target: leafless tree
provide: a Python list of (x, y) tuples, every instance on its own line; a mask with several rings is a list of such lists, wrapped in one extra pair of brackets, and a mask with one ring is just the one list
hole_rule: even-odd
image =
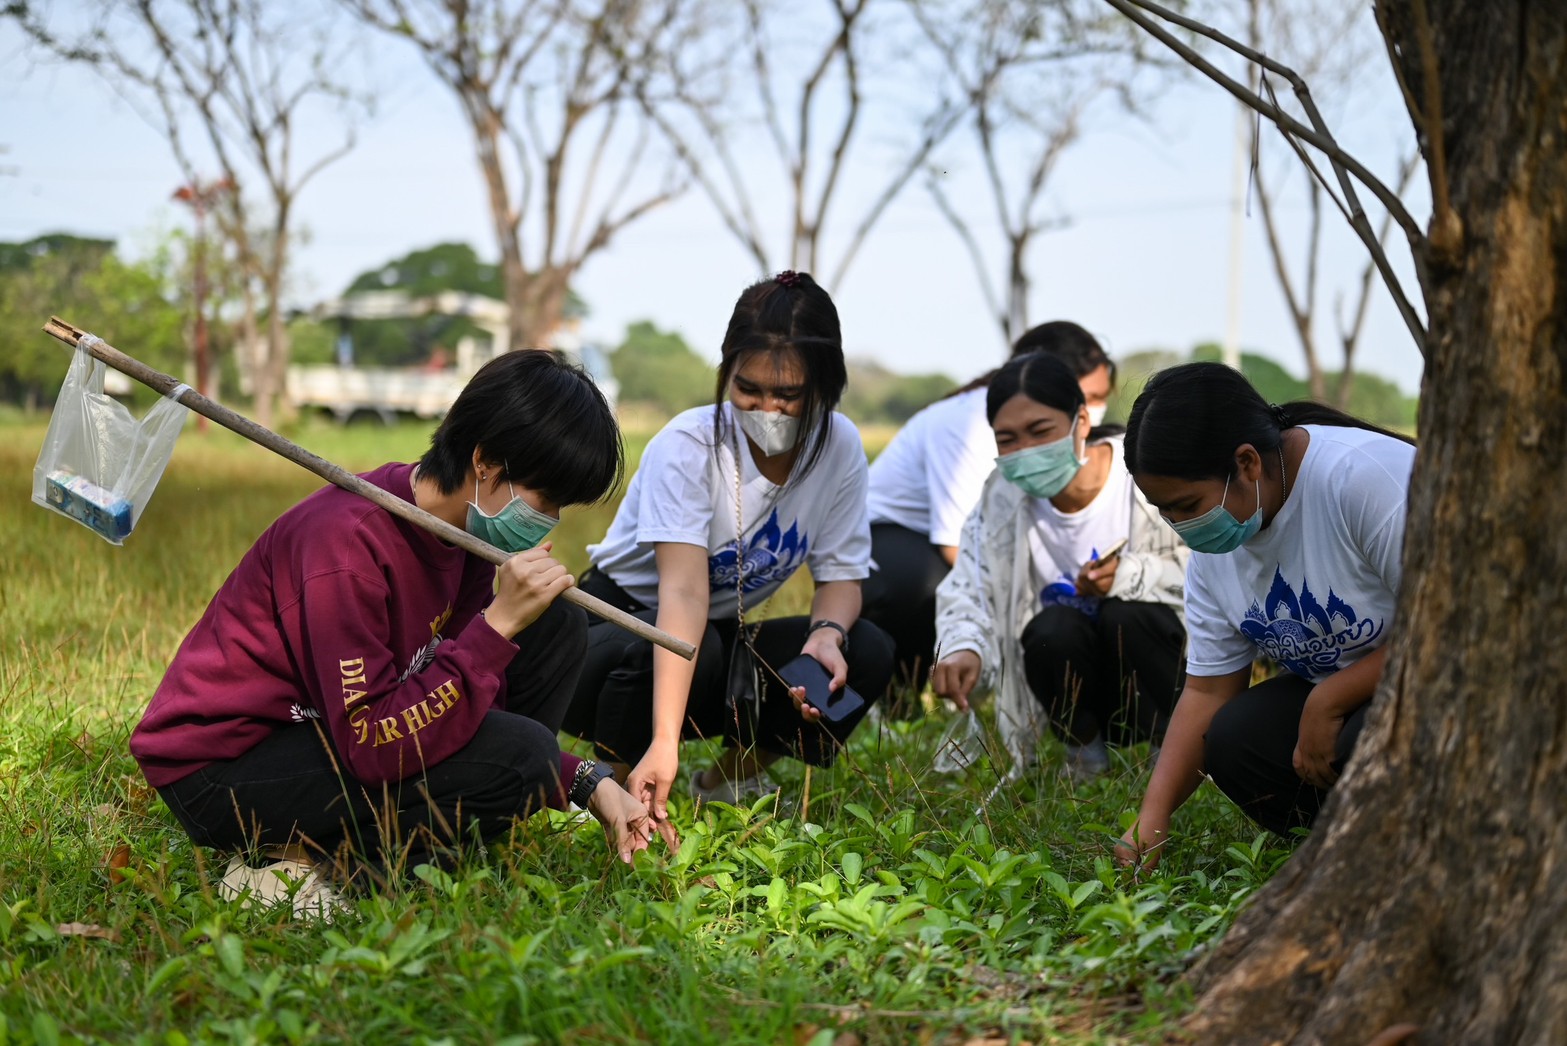
[[(1253, 165), (1250, 190), (1258, 206), (1274, 272), (1303, 352), (1310, 396), (1325, 403), (1328, 398), (1326, 367), (1319, 346), (1321, 311), (1324, 189), (1320, 181), (1301, 168), (1300, 157), (1291, 151), (1288, 169), (1281, 175), (1262, 162)], [(1353, 96), (1378, 55), (1355, 22), (1368, 16), (1358, 3), (1317, 4), (1307, 13), (1275, 0), (1246, 0), (1247, 41), (1252, 48), (1275, 55), (1316, 86), (1324, 86), (1341, 96)], [(1341, 354), (1334, 401), (1346, 407), (1353, 384), (1355, 354), (1376, 284), (1374, 264), (1368, 259), (1355, 279), (1340, 287), (1335, 294), (1334, 323)], [(1282, 209), (1291, 174), (1303, 182), (1306, 206), (1304, 240), (1297, 245), (1300, 269), (1296, 270)], [(1421, 163), (1416, 143), (1411, 139), (1404, 147), (1393, 189), (1402, 196), (1408, 189)], [(1378, 240), (1385, 243), (1394, 223), (1385, 212), (1378, 227)], [(1262, 82), (1274, 104), (1284, 104), (1266, 79)], [(1268, 139), (1275, 150), (1287, 147)]]
[(688, 0), (342, 0), (365, 23), (411, 44), (438, 79), (454, 93), (472, 133), (498, 244), (505, 291), (511, 310), (509, 338), (512, 347), (544, 344), (560, 321), (573, 276), (626, 226), (679, 194), (686, 186), (672, 161), (656, 180), (649, 174), (660, 161), (656, 138), (637, 101), (633, 85), (664, 49), (678, 47), (702, 28)]
[[(246, 348), (240, 365), (251, 377), (258, 421), (270, 425), (280, 396), (289, 355), (283, 300), (294, 237), (294, 210), (299, 194), (314, 176), (353, 147), (352, 116), (340, 123), (341, 137), (302, 162), (296, 154), (303, 124), (320, 107), (344, 116), (362, 105), (332, 74), (339, 56), (324, 41), (331, 38), (303, 7), (252, 0), (95, 0), (85, 13), (86, 29), (58, 29), (36, 5), (20, 2), (6, 7), (32, 39), (58, 57), (86, 65), (108, 79), (163, 132), (189, 185), (202, 180), (209, 161), (234, 188), (220, 222), (258, 288), (267, 334), (260, 338), (255, 296), (247, 293)], [(245, 190), (259, 183), (265, 195), (264, 218), (251, 214)]]
[[(675, 55), (659, 76), (642, 84), (643, 103), (731, 233), (763, 272), (782, 265), (812, 271), (828, 286), (839, 285), (868, 236), (935, 149), (954, 130), (968, 106), (965, 99), (930, 94), (909, 49), (920, 43), (904, 8), (891, 0), (827, 0), (809, 5), (763, 0), (740, 0), (714, 20), (707, 46)], [(834, 235), (835, 257), (826, 271), (829, 217), (847, 190), (862, 203), (846, 234)], [(787, 198), (782, 249), (777, 247), (779, 208), (763, 205), (776, 191)], [(881, 147), (883, 158), (870, 160), (867, 146)]]
[[(1044, 208), (1046, 186), (1061, 156), (1080, 138), (1090, 108), (1108, 99), (1131, 111), (1141, 108), (1157, 63), (1148, 56), (1145, 39), (1093, 0), (906, 0), (929, 41), (939, 53), (954, 96), (967, 99), (969, 121), (1001, 241), (999, 252), (985, 250), (972, 209), (958, 206), (947, 188), (947, 171), (956, 161), (930, 163), (926, 183), (928, 191), (965, 246), (987, 304), (1008, 344), (1028, 328), (1032, 281), (1028, 259), (1037, 236), (1066, 222), (1048, 217)], [(991, 275), (999, 253), (1004, 293)]]

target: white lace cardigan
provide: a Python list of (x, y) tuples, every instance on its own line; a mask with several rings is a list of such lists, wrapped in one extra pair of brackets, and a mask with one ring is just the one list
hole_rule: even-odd
[[(1023, 674), (1021, 631), (1037, 611), (1027, 534), (1035, 519), (1028, 496), (996, 472), (989, 477), (978, 505), (964, 523), (957, 562), (937, 590), (938, 658), (962, 650), (973, 650), (981, 659), (981, 675), (973, 696), (989, 691), (995, 693), (998, 728), (1013, 762), (1013, 775), (1033, 762), (1038, 741), (1047, 724), (1042, 708), (1029, 691)], [(1171, 606), (1183, 618), (1184, 575), (1190, 551), (1135, 486), (1128, 546), (1123, 550), (1109, 596), (1129, 602), (1156, 602)]]

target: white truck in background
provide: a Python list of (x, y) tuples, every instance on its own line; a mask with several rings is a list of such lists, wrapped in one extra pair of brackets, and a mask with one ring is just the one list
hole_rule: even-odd
[[(433, 315), (465, 317), (482, 330), (484, 336), (459, 338), (451, 365), (399, 367), (362, 367), (352, 364), (352, 345), (346, 332), (340, 337), (337, 364), (297, 365), (288, 367), (285, 389), (288, 399), (297, 409), (314, 408), (328, 410), (341, 421), (368, 414), (390, 423), (402, 414), (431, 419), (443, 416), (469, 379), (485, 363), (508, 350), (508, 308), (504, 302), (480, 295), (452, 291), (414, 299), (401, 291), (362, 292), (321, 303), (309, 312), (318, 321), (411, 319)], [(573, 320), (556, 332), (551, 348), (580, 363), (614, 407), (619, 390), (611, 372), (607, 352), (582, 340)]]

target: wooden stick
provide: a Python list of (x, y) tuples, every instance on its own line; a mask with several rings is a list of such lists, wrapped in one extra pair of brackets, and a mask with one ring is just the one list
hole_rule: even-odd
[[(176, 400), (184, 406), (303, 467), (331, 483), (374, 502), (385, 510), (497, 566), (511, 555), (429, 513), (407, 501), (322, 458), (249, 419), (213, 401), (186, 386)], [(73, 348), (83, 349), (95, 358), (166, 396), (183, 384), (176, 379), (155, 370), (98, 339), (82, 345), (83, 337), (95, 337), (57, 317), (52, 317), (42, 330)], [(634, 634), (690, 660), (695, 657), (695, 647), (672, 636), (573, 586), (560, 597)]]

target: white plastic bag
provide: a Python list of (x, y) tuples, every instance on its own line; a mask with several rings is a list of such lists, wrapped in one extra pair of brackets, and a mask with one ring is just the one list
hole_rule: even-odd
[(100, 340), (84, 333), (62, 386), (34, 472), (33, 501), (83, 524), (111, 543), (120, 546), (133, 530), (168, 463), (188, 410), (175, 400), (189, 386), (179, 385), (138, 421), (124, 405), (103, 393), (106, 365), (89, 354), (84, 347)]
[(938, 744), (932, 766), (935, 773), (952, 774), (964, 772), (981, 758), (988, 755), (982, 727), (975, 711), (971, 708), (967, 712), (961, 713), (950, 722)]

